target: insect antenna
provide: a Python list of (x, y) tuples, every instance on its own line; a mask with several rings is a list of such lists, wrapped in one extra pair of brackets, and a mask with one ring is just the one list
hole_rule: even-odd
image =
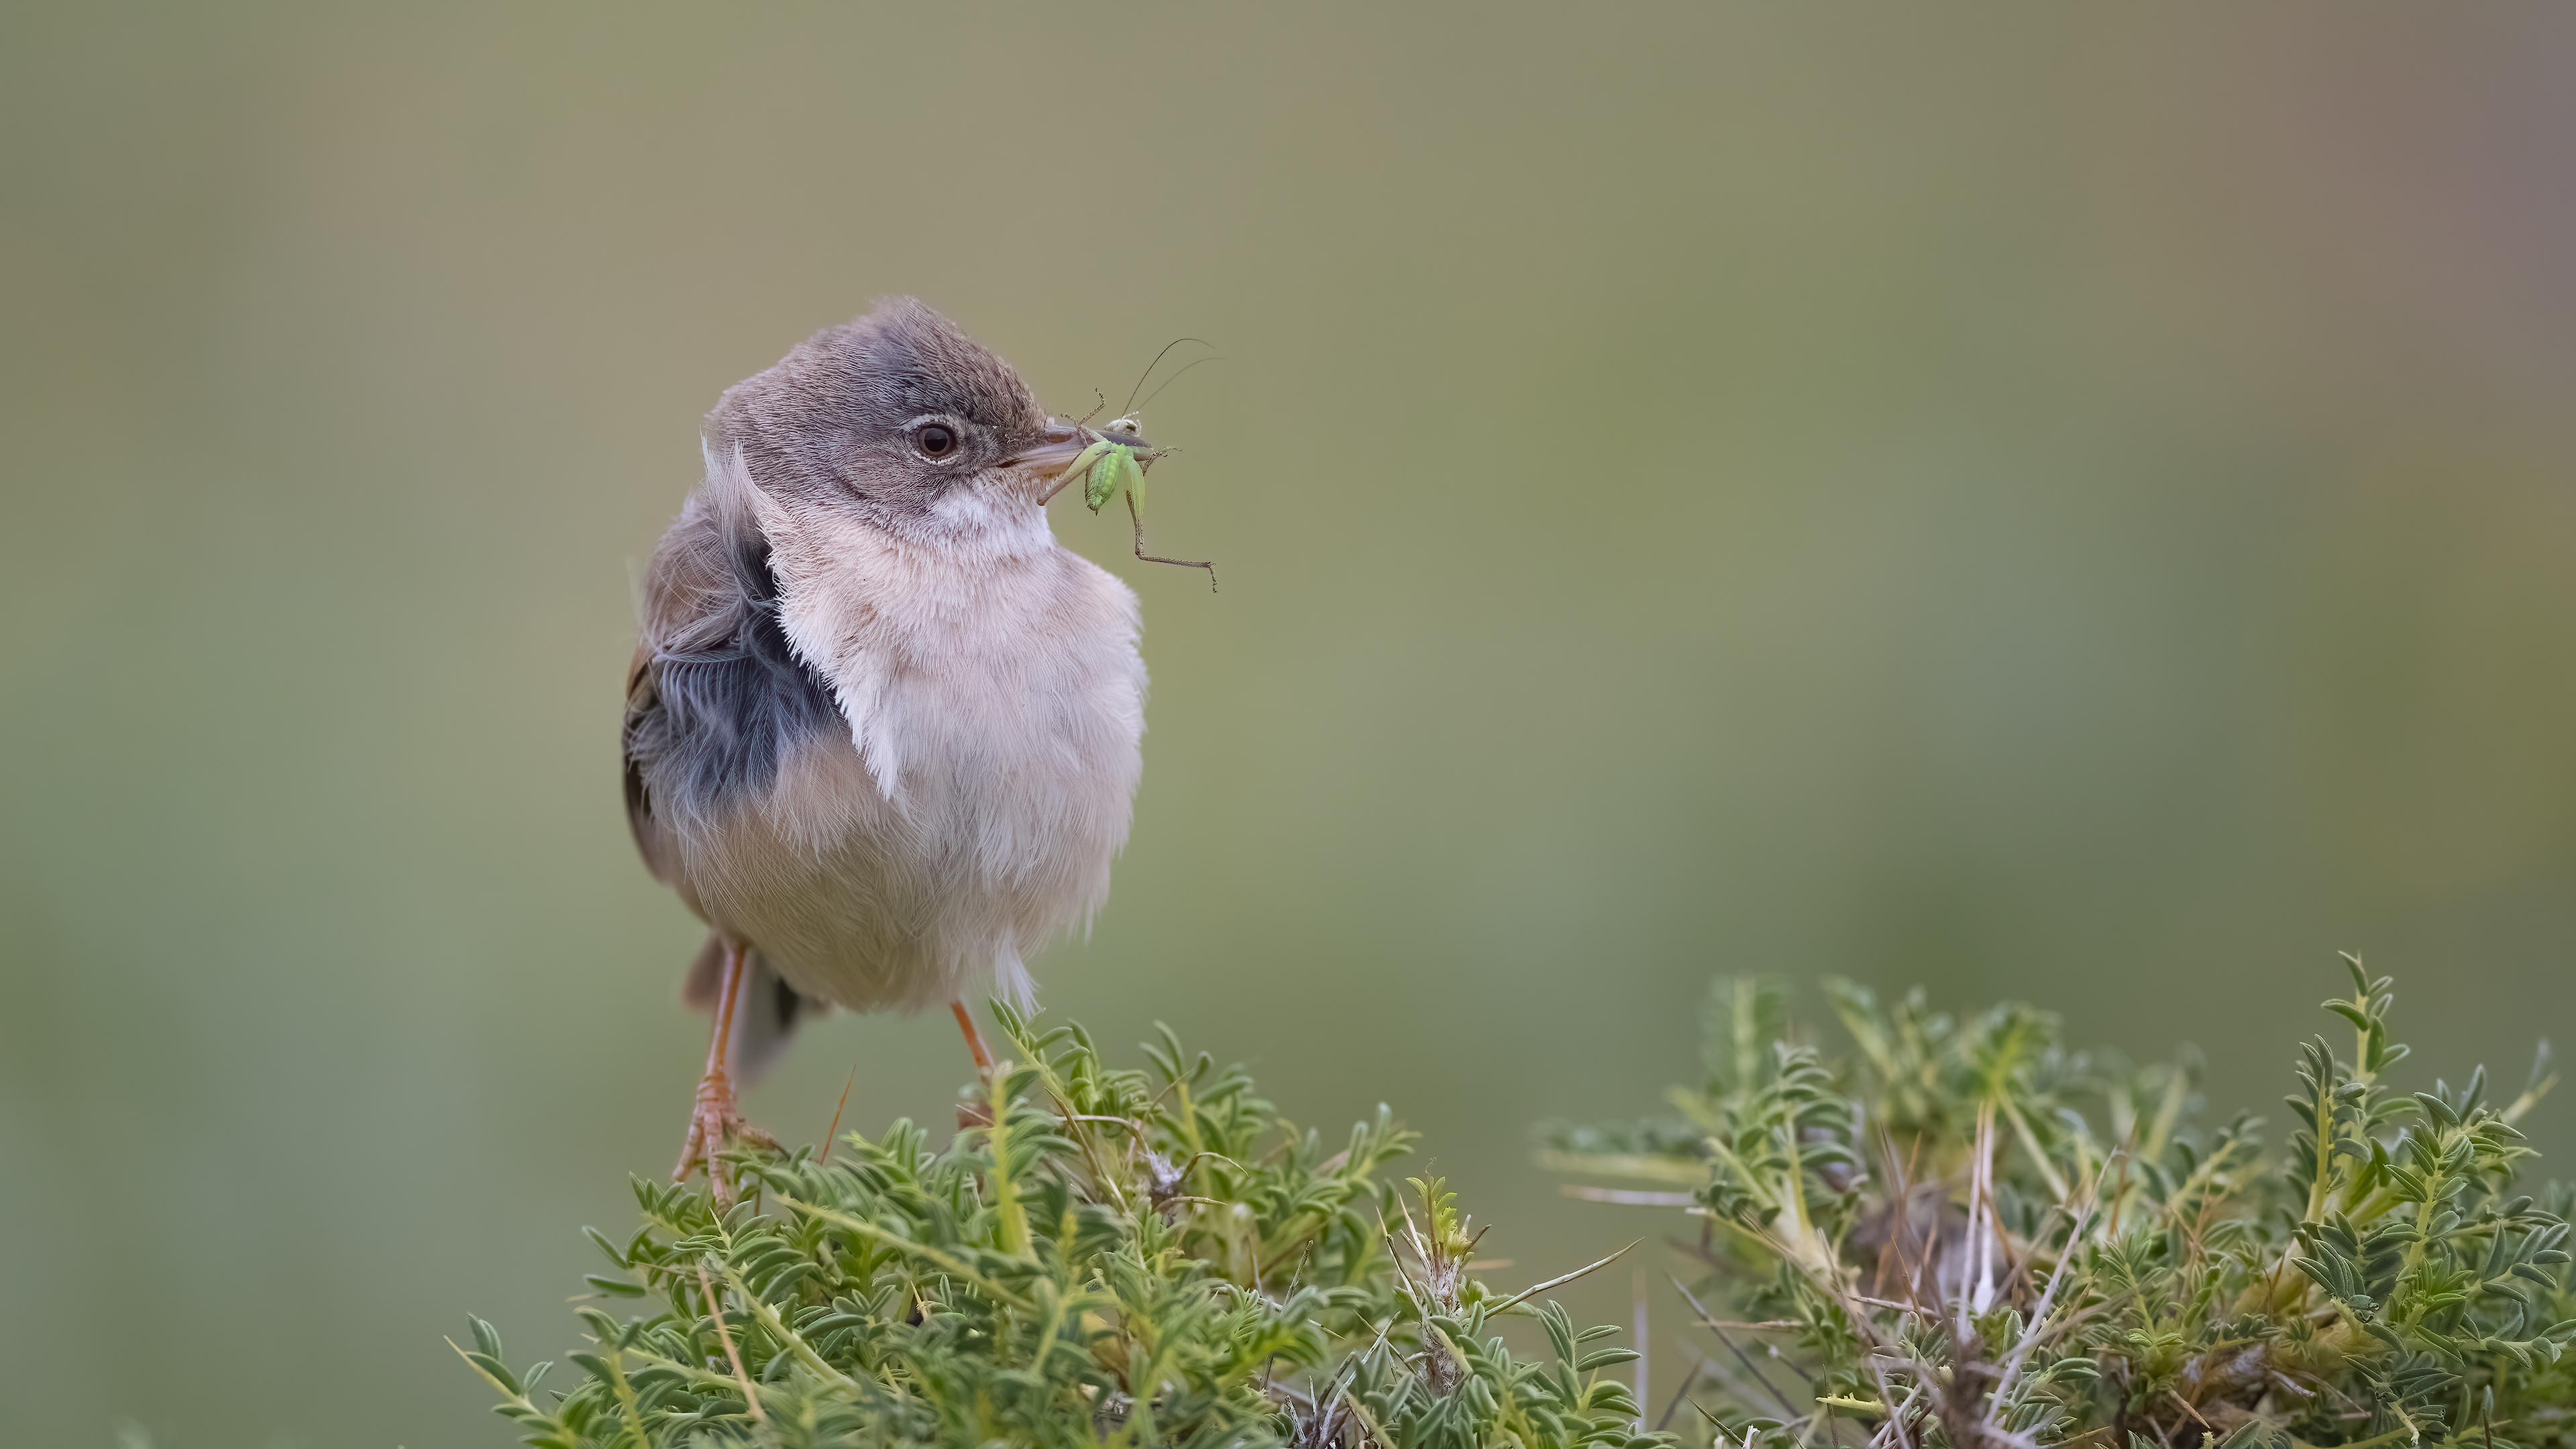
[[(1202, 364), (1228, 360), (1220, 355), (1206, 357), (1195, 360), (1174, 372), (1145, 399), (1143, 406), (1149, 406), (1155, 397), (1188, 371)], [(1131, 416), (1140, 409), (1130, 409), (1126, 415)]]
[[(1132, 415), (1137, 394), (1142, 391), (1144, 383), (1150, 379), (1152, 373), (1173, 348), (1185, 343), (1194, 343), (1212, 348), (1213, 344), (1194, 337), (1182, 337), (1174, 340), (1159, 351), (1131, 390), (1127, 404), (1122, 405), (1121, 416)], [(1146, 401), (1151, 402), (1151, 396)]]

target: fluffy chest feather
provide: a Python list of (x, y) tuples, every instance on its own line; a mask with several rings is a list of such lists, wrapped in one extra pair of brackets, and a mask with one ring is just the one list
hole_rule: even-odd
[(831, 684), (866, 772), (882, 797), (922, 824), (941, 809), (969, 808), (973, 819), (950, 822), (964, 829), (1020, 816), (1028, 827), (1086, 802), (1072, 798), (1115, 794), (1122, 819), (1137, 776), (1144, 687), (1136, 599), (1123, 583), (1053, 542), (1042, 512), (1033, 508), (959, 518), (956, 537), (928, 545), (845, 520), (790, 517), (784, 509), (763, 509), (785, 631), (795, 650)]

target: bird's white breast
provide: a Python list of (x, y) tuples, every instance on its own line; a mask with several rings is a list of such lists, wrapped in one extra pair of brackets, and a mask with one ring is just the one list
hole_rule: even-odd
[(1056, 544), (1035, 504), (961, 492), (942, 535), (927, 544), (847, 520), (755, 502), (780, 590), (780, 620), (794, 650), (831, 685), (849, 728), (786, 751), (773, 788), (696, 841), (689, 872), (708, 916), (755, 943), (792, 987), (855, 1009), (922, 1005), (994, 989), (1026, 999), (1023, 959), (1059, 931), (1086, 920), (1106, 896), (1111, 861), (1125, 841), (1141, 759), (1145, 682), (1136, 597), (1121, 581)]

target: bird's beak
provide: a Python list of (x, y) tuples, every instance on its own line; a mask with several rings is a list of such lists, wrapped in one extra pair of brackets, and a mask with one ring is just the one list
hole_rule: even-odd
[(1071, 465), (1093, 438), (1089, 430), (1061, 420), (1051, 418), (1037, 445), (1022, 450), (1007, 460), (1005, 466), (1028, 469), (1050, 477)]
[[(1103, 436), (1095, 430), (1059, 419), (1050, 419), (1049, 425), (1036, 445), (1022, 450), (1005, 461), (1004, 466), (1029, 469), (1050, 477), (1071, 465), (1087, 447)], [(1121, 434), (1120, 441), (1132, 447), (1151, 448), (1143, 439), (1130, 439)]]

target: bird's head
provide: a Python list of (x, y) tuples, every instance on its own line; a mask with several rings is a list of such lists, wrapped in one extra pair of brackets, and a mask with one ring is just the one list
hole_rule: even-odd
[(1025, 527), (1052, 481), (1098, 434), (1048, 416), (1015, 370), (932, 309), (910, 297), (889, 298), (852, 323), (819, 331), (771, 368), (729, 389), (707, 424), (711, 453), (740, 456), (754, 483), (791, 509), (837, 513), (904, 537), (951, 540), (992, 527)]

